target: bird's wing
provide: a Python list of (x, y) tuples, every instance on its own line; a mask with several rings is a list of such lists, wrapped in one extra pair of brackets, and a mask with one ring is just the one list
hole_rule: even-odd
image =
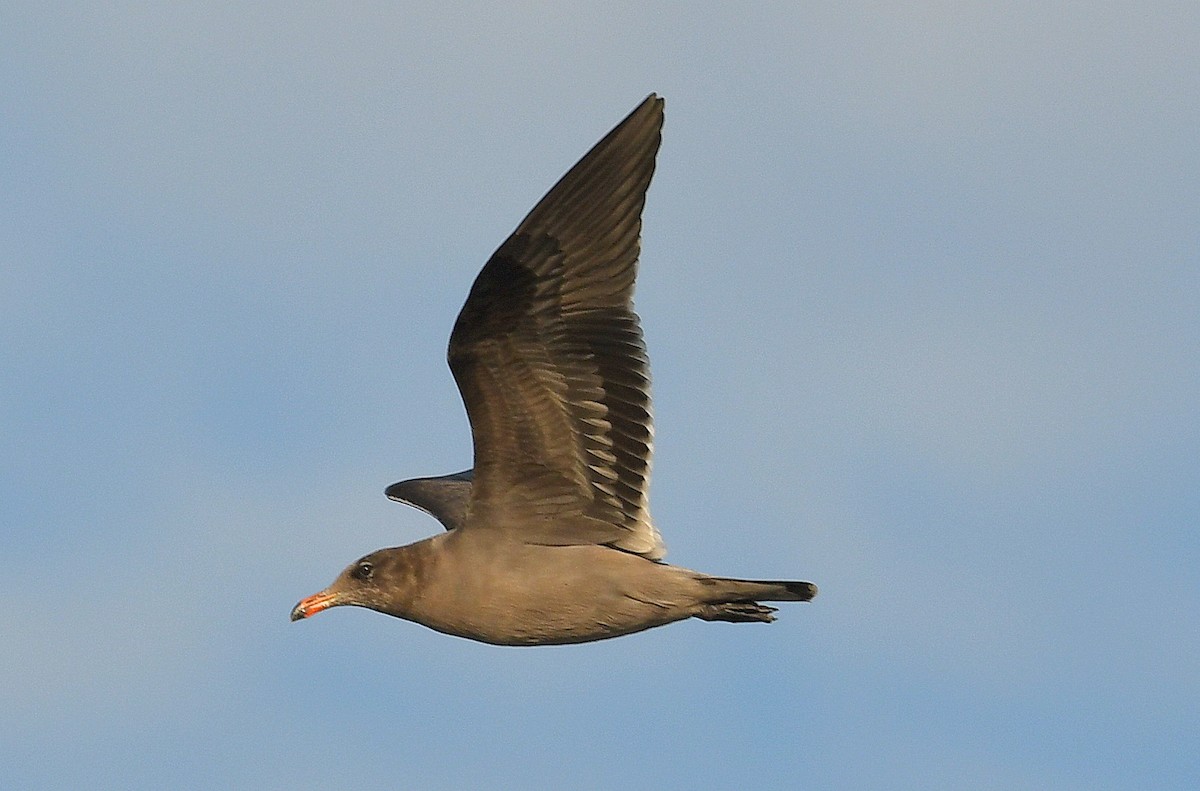
[(419, 478), (402, 481), (388, 486), (385, 493), (390, 499), (410, 505), (432, 515), (448, 530), (456, 529), (464, 523), (472, 486), (472, 469), (444, 476)]
[(648, 358), (632, 299), (640, 244), (641, 214), (659, 146), (664, 102), (653, 94), (582, 158), (545, 196), (489, 260), (477, 278), (452, 332), (448, 357), (469, 417), (474, 443), (475, 475), (468, 528), (519, 530), (525, 541), (552, 544), (602, 543), (656, 559), (666, 552), (649, 516), (647, 494), (653, 445)]

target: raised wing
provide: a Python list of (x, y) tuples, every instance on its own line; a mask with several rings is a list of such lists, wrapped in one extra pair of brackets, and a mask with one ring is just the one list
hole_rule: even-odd
[(545, 196), (490, 259), (477, 278), (452, 332), (448, 358), (472, 426), (475, 460), (471, 515), (465, 527), (519, 530), (525, 541), (554, 544), (603, 543), (656, 559), (666, 552), (649, 516), (647, 495), (652, 447), (652, 430), (648, 358), (632, 300), (640, 244), (641, 214), (659, 146), (664, 102), (652, 94), (583, 158)]

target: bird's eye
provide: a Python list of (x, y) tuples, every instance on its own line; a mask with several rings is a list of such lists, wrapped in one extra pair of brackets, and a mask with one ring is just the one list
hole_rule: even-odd
[(367, 580), (373, 575), (373, 565), (367, 561), (362, 561), (356, 565), (351, 574), (355, 579), (362, 580)]

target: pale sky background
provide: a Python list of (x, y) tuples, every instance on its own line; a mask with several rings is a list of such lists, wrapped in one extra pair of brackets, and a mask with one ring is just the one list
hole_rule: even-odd
[[(1200, 6), (1188, 3), (462, 4), (444, 9), (389, 3), (6, 3), (0, 16), (0, 784), (7, 789), (922, 789), (1194, 789), (1200, 786), (1200, 143)], [(438, 531), (431, 518), (383, 498), (387, 483), (470, 465), (467, 423), (443, 356), (452, 322), (481, 264), (555, 180), (651, 90), (667, 97), (665, 137), (646, 210), (638, 301), (654, 365), (658, 441), (652, 502), (673, 562), (724, 575), (811, 578), (823, 591), (814, 604), (785, 606), (773, 626), (688, 622), (593, 645), (537, 649), (485, 647), (352, 607), (292, 625), (287, 612), (360, 554)]]

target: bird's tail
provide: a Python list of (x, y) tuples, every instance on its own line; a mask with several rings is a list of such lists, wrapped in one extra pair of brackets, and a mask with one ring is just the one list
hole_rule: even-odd
[(703, 620), (737, 622), (772, 622), (776, 608), (761, 605), (759, 601), (809, 601), (817, 595), (817, 588), (813, 583), (802, 581), (768, 581), (746, 580), (712, 577), (705, 577), (701, 581), (712, 590), (698, 615)]

